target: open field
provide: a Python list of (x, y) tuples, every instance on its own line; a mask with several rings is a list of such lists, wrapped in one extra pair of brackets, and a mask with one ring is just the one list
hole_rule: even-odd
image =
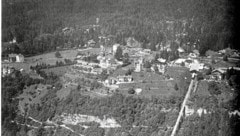
[(55, 52), (52, 52), (44, 54), (31, 57), (25, 58), (25, 60), (27, 63), (31, 63), (31, 65), (35, 65), (39, 64), (44, 63), (52, 65), (55, 65), (56, 63), (56, 61), (63, 61), (64, 63), (64, 59), (67, 59), (74, 60), (74, 59), (76, 56), (78, 51), (76, 50), (65, 50), (63, 51), (59, 51), (62, 57), (63, 58), (56, 58), (55, 56)]
[(99, 54), (101, 49), (99, 48), (91, 48), (87, 49), (82, 49), (84, 50), (79, 49), (78, 52), (86, 54), (90, 53), (88, 54)]
[[(165, 75), (168, 75), (174, 79), (174, 80), (178, 80), (183, 74), (189, 71), (189, 69), (185, 67), (167, 67), (166, 70)], [(190, 74), (186, 74), (186, 77), (192, 76)]]
[(136, 73), (138, 72), (133, 72), (132, 74), (134, 81), (134, 83), (130, 83), (120, 84), (119, 87), (120, 92), (121, 92), (124, 94), (129, 95), (127, 91), (131, 88), (137, 89), (135, 88), (141, 88), (142, 90), (142, 91), (139, 96), (141, 97), (145, 97), (150, 98), (153, 96), (163, 97), (168, 96), (169, 96), (174, 93), (178, 93), (174, 88), (174, 86), (176, 82), (173, 80), (169, 80), (165, 79), (163, 75), (155, 74), (157, 73), (147, 72), (142, 72)]
[(159, 82), (165, 80), (164, 76), (162, 75), (157, 74), (153, 72), (133, 72), (132, 74), (134, 81), (139, 82), (143, 82), (141, 81), (146, 82), (154, 82), (152, 83), (156, 82)]
[(26, 72), (30, 71), (30, 66), (36, 66), (38, 64), (44, 63), (52, 65), (55, 65), (56, 63), (56, 61), (60, 61), (64, 62), (64, 59), (67, 59), (74, 60), (78, 52), (77, 50), (66, 50), (64, 51), (60, 51), (60, 53), (62, 56), (62, 58), (56, 58), (55, 56), (55, 52), (52, 52), (40, 55), (30, 57), (26, 57), (24, 61), (25, 62), (19, 63), (2, 63), (2, 66), (7, 66), (14, 67), (14, 68), (19, 70), (22, 69), (26, 70)]
[(200, 81), (198, 84), (198, 85), (197, 89), (195, 93), (197, 94), (195, 95), (202, 96), (209, 96), (210, 94), (208, 90), (208, 82), (206, 81)]
[(120, 92), (126, 95), (130, 95), (128, 93), (129, 88), (141, 88), (142, 90), (142, 91), (138, 96), (142, 97), (151, 98), (152, 96), (161, 97), (167, 97), (173, 94), (179, 93), (175, 90), (174, 89), (174, 84), (169, 81), (161, 81), (163, 82), (153, 83), (139, 83), (125, 84), (121, 84), (120, 87)]
[(60, 67), (56, 67), (47, 69), (43, 69), (43, 71), (45, 71), (47, 73), (53, 72), (55, 74), (61, 76), (65, 74), (66, 72), (67, 74), (67, 70), (68, 72), (71, 66), (62, 66)]

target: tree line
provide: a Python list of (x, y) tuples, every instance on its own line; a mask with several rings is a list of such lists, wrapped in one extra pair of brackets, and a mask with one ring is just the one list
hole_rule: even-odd
[[(204, 54), (206, 50), (210, 49), (217, 50), (231, 45), (232, 31), (232, 23), (234, 19), (231, 14), (233, 10), (233, 5), (229, 2), (224, 0), (220, 0), (207, 1), (203, 0), (197, 1), (185, 0), (181, 1), (173, 0), (168, 1), (164, 0), (156, 1), (157, 0), (143, 1), (145, 0), (136, 1), (132, 0), (128, 1), (106, 0), (102, 1), (90, 0), (58, 0), (60, 1), (48, 0), (33, 1), (31, 0), (21, 0), (16, 2), (6, 1), (3, 2), (3, 42), (7, 42), (16, 37), (20, 52), (26, 55), (32, 55), (54, 50), (58, 47), (76, 47), (83, 46), (89, 39), (93, 39), (98, 43), (100, 34), (107, 35), (115, 35), (114, 41), (126, 45), (125, 39), (129, 37), (133, 37), (137, 40), (142, 43), (143, 48), (149, 48), (153, 50), (158, 50), (157, 44), (161, 44), (165, 47), (171, 40), (170, 44), (174, 46), (186, 46), (186, 48), (195, 48), (199, 49), (201, 54)], [(84, 33), (84, 29), (80, 29), (83, 25), (85, 21), (88, 25), (95, 24), (95, 21), (90, 21), (91, 17), (99, 16), (102, 14), (108, 15), (108, 17), (100, 17), (100, 27), (95, 29), (90, 28), (87, 34)], [(72, 27), (75, 31), (67, 36), (61, 32), (64, 27)], [(74, 17), (79, 15), (80, 21)], [(183, 37), (182, 33), (188, 34)], [(195, 47), (192, 46), (196, 43)]]

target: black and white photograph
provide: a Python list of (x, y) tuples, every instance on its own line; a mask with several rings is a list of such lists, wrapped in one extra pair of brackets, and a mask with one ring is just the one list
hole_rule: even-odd
[(236, 0), (1, 0), (1, 51), (1, 120), (1, 136), (240, 136), (240, 7), (240, 1)]

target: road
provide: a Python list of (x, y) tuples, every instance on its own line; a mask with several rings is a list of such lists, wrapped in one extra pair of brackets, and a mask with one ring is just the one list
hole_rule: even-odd
[[(190, 94), (194, 84), (194, 81), (197, 82), (195, 77), (195, 80), (192, 79), (189, 86), (188, 90), (185, 96), (184, 100), (182, 104), (181, 109), (178, 116), (177, 120), (174, 126), (173, 131), (172, 130), (171, 136), (175, 136), (176, 132), (180, 122), (181, 118), (183, 115), (184, 109), (187, 102), (190, 96)], [(197, 85), (196, 83), (195, 85)]]

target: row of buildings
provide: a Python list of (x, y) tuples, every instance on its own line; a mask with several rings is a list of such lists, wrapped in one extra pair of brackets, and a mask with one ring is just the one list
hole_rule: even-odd
[(21, 54), (16, 54), (12, 53), (10, 54), (6, 55), (8, 56), (3, 56), (3, 61), (6, 62), (12, 62), (10, 63), (15, 62), (24, 62), (24, 56)]

